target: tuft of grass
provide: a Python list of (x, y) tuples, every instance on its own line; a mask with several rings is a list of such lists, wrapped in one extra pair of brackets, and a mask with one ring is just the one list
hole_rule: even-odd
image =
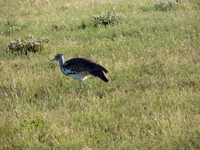
[(20, 32), (26, 29), (27, 27), (27, 26), (19, 22), (18, 22), (15, 20), (8, 17), (5, 19), (4, 25), (3, 23), (2, 25), (2, 29), (1, 33), (2, 35), (10, 37), (12, 35), (17, 32)]
[(183, 3), (170, 1), (160, 1), (154, 4), (150, 3), (148, 5), (144, 5), (140, 7), (141, 10), (145, 12), (154, 11), (162, 11), (160, 12), (174, 11), (182, 9), (186, 9), (185, 5)]
[(60, 24), (55, 24), (55, 23), (51, 25), (51, 30), (56, 31), (62, 30), (67, 27), (66, 26), (66, 25), (62, 23)]
[(171, 2), (167, 2), (165, 3), (161, 1), (160, 2), (154, 5), (155, 10), (160, 11), (171, 11), (173, 9), (173, 5), (175, 5)]

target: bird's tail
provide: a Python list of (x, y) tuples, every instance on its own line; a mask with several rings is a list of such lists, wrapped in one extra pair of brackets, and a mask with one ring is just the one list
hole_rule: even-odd
[(96, 77), (98, 77), (105, 82), (108, 82), (109, 81), (107, 77), (105, 75), (103, 71), (99, 70), (95, 71), (90, 72), (90, 74)]

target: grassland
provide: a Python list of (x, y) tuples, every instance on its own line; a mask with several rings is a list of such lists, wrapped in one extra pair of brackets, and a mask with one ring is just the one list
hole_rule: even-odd
[[(194, 149), (200, 149), (200, 45), (200, 2), (196, 0), (188, 0), (177, 3), (167, 3), (163, 5), (152, 0), (129, 0), (125, 1), (121, 0), (42, 0), (21, 0), (17, 1), (11, 0), (0, 1), (0, 149), (82, 149), (86, 148), (97, 149)], [(109, 71), (110, 83), (104, 83), (91, 76), (85, 83), (84, 89), (80, 89), (78, 82), (62, 75), (57, 64), (50, 61), (56, 53), (63, 53), (67, 59), (74, 57), (84, 57), (104, 65)], [(18, 55), (5, 52), (5, 49), (10, 41), (14, 39), (23, 38), (28, 35), (33, 35), (37, 37), (47, 37), (51, 39), (50, 44), (46, 45), (43, 52), (27, 55)], [(94, 17), (103, 15), (107, 12), (117, 12), (123, 18), (118, 23), (111, 25), (94, 27), (93, 23)]]

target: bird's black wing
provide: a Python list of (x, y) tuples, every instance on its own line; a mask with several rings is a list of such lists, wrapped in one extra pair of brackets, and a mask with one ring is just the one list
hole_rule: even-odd
[(66, 69), (71, 70), (77, 72), (81, 72), (85, 71), (89, 72), (98, 71), (102, 71), (106, 73), (108, 72), (108, 70), (104, 68), (104, 67), (89, 60), (82, 58), (74, 58), (72, 59), (71, 59), (65, 62), (63, 66)]

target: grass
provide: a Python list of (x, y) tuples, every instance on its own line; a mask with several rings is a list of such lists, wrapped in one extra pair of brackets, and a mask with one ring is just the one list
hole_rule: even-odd
[[(59, 0), (40, 1), (26, 0), (16, 1), (8, 0), (1, 2), (0, 7), (0, 91), (0, 149), (82, 149), (86, 148), (97, 149), (200, 149), (200, 105), (199, 100), (200, 80), (199, 76), (200, 72), (200, 32), (199, 1), (187, 1), (167, 3), (156, 3), (150, 0), (140, 1), (129, 1), (125, 2), (121, 0), (100, 1), (78, 0), (69, 1)], [(91, 59), (105, 66), (109, 71), (110, 82), (106, 84), (91, 76), (85, 83), (84, 89), (80, 89), (78, 82), (62, 75), (57, 64), (50, 61), (56, 53), (63, 53), (66, 59), (74, 57), (83, 57)], [(39, 53), (30, 53), (26, 56), (8, 53), (4, 50), (12, 39), (22, 39), (30, 34), (36, 37), (48, 37), (52, 41)], [(116, 24), (94, 27), (92, 23), (95, 16), (100, 16), (113, 11), (121, 15), (122, 19)]]

